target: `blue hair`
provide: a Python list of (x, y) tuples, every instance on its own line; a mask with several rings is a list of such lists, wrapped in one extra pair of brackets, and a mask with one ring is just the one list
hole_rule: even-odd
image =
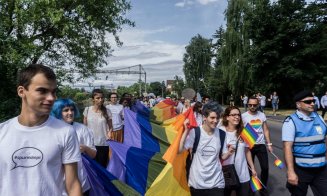
[(63, 108), (68, 107), (73, 107), (74, 113), (74, 118), (78, 118), (80, 115), (80, 113), (77, 106), (73, 100), (69, 99), (57, 99), (54, 103), (54, 104), (51, 111), (50, 115), (56, 117), (58, 119), (62, 120), (62, 112)]

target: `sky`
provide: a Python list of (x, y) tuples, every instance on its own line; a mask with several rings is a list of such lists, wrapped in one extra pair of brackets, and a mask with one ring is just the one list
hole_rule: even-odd
[[(185, 46), (187, 46), (192, 38), (198, 34), (206, 38), (211, 38), (214, 33), (221, 25), (225, 26), (224, 14), (227, 4), (227, 0), (131, 0), (132, 9), (127, 12), (126, 17), (135, 22), (135, 27), (123, 26), (122, 32), (118, 33), (120, 39), (123, 43), (123, 47), (118, 47), (114, 44), (112, 56), (107, 59), (108, 65), (101, 69), (110, 70), (121, 68), (127, 68), (125, 70), (138, 71), (138, 67), (128, 69), (128, 67), (141, 64), (146, 74), (146, 83), (150, 82), (172, 80), (176, 74), (184, 78), (183, 69), (183, 56), (185, 52)], [(96, 78), (88, 79), (96, 85), (112, 85), (116, 87), (120, 85), (128, 86), (138, 81), (139, 75), (109, 74), (107, 81), (105, 75), (99, 74)], [(110, 43), (115, 43), (109, 36)], [(145, 78), (142, 74), (142, 82)]]

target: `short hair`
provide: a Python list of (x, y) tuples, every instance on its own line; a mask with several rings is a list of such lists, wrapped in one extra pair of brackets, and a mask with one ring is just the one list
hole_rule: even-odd
[(56, 76), (53, 70), (50, 68), (44, 65), (40, 64), (32, 64), (28, 66), (27, 67), (20, 70), (17, 76), (17, 87), (19, 86), (23, 86), (27, 91), (32, 79), (36, 74), (40, 73), (44, 74), (47, 79), (52, 81), (56, 81)]
[(257, 102), (259, 102), (258, 98), (254, 96), (252, 96), (248, 98), (248, 104), (251, 99), (253, 100), (257, 100)]
[(220, 117), (223, 111), (223, 110), (220, 104), (219, 104), (215, 101), (211, 102), (210, 102), (204, 105), (202, 111), (204, 116), (207, 117), (208, 117), (211, 112), (216, 112), (217, 116)]
[(111, 95), (116, 95), (117, 99), (118, 97), (118, 93), (114, 92), (113, 92), (109, 94), (109, 98), (111, 98)]
[(57, 99), (54, 103), (54, 104), (51, 111), (50, 115), (56, 117), (58, 119), (62, 120), (62, 112), (63, 108), (68, 107), (73, 107), (74, 113), (74, 117), (77, 118), (80, 116), (80, 113), (76, 104), (73, 100), (69, 99)]

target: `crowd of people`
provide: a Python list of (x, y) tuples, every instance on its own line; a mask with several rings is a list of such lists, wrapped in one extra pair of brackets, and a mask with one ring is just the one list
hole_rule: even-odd
[[(76, 104), (70, 99), (56, 99), (57, 85), (56, 76), (50, 68), (39, 64), (33, 64), (21, 70), (18, 77), (17, 93), (22, 102), (20, 115), (0, 124), (0, 146), (3, 150), (0, 154), (0, 165), (2, 177), (0, 181), (0, 195), (89, 195), (90, 184), (87, 179), (85, 170), (81, 161), (81, 153), (85, 153), (104, 167), (110, 164), (110, 151), (106, 141), (111, 140), (122, 143), (124, 139), (124, 108), (131, 108), (132, 100), (131, 94), (125, 93), (119, 100), (118, 93), (109, 93), (109, 101), (106, 105), (103, 91), (95, 88), (92, 92), (92, 105), (83, 110), (83, 124), (74, 121), (80, 114)], [(264, 95), (258, 93), (252, 96), (243, 95), (241, 99), (246, 110), (242, 114), (239, 108), (232, 103), (224, 109), (216, 102), (207, 97), (201, 100), (192, 100), (181, 97), (179, 101), (172, 99), (176, 107), (176, 114), (181, 114), (193, 108), (197, 128), (189, 128), (189, 118), (184, 121), (184, 128), (179, 147), (179, 154), (187, 149), (191, 152), (197, 142), (189, 172), (188, 183), (190, 187), (191, 195), (223, 195), (228, 196), (235, 192), (237, 196), (251, 195), (250, 184), (251, 176), (260, 178), (263, 185), (267, 188), (269, 175), (268, 153), (273, 153), (273, 147), (265, 113), (266, 99)], [(316, 106), (318, 98), (310, 91), (301, 91), (293, 97), (297, 110), (284, 120), (282, 131), (282, 139), (284, 146), (285, 161), (287, 166), (287, 188), (292, 195), (306, 195), (309, 185), (315, 195), (324, 195), (327, 190), (326, 145), (325, 141), (327, 128), (323, 118), (327, 109), (327, 91), (320, 101), (320, 105)], [(226, 187), (222, 167), (234, 164), (240, 185), (236, 187)], [(258, 136), (252, 149), (240, 136), (245, 125), (251, 126)], [(164, 98), (151, 96), (141, 100), (145, 106), (151, 108)], [(272, 105), (275, 115), (278, 108), (279, 98), (275, 91), (268, 100)], [(269, 195), (268, 189), (264, 188), (260, 190), (260, 195)], [(256, 157), (260, 166), (260, 172), (253, 166)], [(319, 107), (323, 108), (322, 117), (315, 112)], [(198, 136), (195, 130), (200, 131)]]

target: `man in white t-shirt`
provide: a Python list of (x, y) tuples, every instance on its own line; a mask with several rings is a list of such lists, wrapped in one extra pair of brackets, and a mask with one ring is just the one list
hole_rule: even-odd
[[(256, 156), (257, 156), (260, 164), (261, 170), (261, 176), (260, 178), (264, 185), (267, 186), (267, 184), (269, 173), (268, 155), (266, 146), (267, 144), (269, 152), (273, 152), (272, 144), (270, 139), (270, 135), (266, 120), (266, 118), (265, 114), (259, 111), (258, 110), (259, 104), (259, 100), (255, 97), (250, 97), (248, 101), (248, 111), (242, 114), (242, 118), (244, 125), (248, 124), (252, 126), (253, 129), (257, 132), (259, 136), (254, 146), (251, 150), (253, 161)], [(260, 195), (268, 195), (267, 190), (265, 189), (261, 189), (260, 191)]]
[[(200, 137), (198, 145), (195, 153), (194, 154), (192, 163), (190, 168), (189, 179), (188, 183), (190, 187), (191, 193), (192, 196), (202, 195), (211, 196), (224, 196), (224, 191), (225, 183), (221, 164), (219, 159), (221, 158), (224, 160), (228, 158), (233, 154), (235, 149), (233, 149), (231, 145), (227, 150), (226, 141), (225, 141), (223, 146), (221, 146), (219, 130), (217, 126), (222, 108), (215, 102), (210, 102), (212, 103), (205, 104), (203, 108), (204, 120), (203, 124), (200, 128)], [(184, 131), (181, 139), (179, 148), (179, 152), (192, 149), (194, 144), (195, 136), (195, 130), (188, 128), (189, 121), (187, 119), (184, 123)], [(223, 156), (219, 157), (219, 152), (222, 147), (222, 155)]]
[(124, 127), (123, 121), (124, 117), (123, 116), (123, 107), (122, 105), (118, 103), (118, 94), (116, 93), (112, 93), (109, 95), (110, 99), (110, 104), (105, 107), (108, 109), (109, 109), (112, 115), (113, 132), (109, 133), (110, 137), (110, 139), (121, 143), (123, 142), (123, 125)]
[(43, 65), (33, 64), (19, 71), (17, 92), (22, 101), (21, 111), (20, 115), (0, 124), (0, 148), (5, 150), (0, 151), (0, 166), (1, 170), (0, 187), (0, 195), (28, 195), (39, 196), (50, 195), (59, 196), (66, 190), (69, 195), (82, 195), (81, 185), (78, 179), (77, 170), (77, 162), (81, 160), (80, 155), (79, 146), (76, 134), (72, 126), (49, 115), (53, 104), (56, 98), (57, 85), (55, 73), (49, 68)]

